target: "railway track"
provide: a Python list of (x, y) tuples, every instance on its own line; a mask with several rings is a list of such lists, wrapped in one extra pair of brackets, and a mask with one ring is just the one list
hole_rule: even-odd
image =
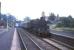
[(41, 43), (45, 44), (44, 47), (44, 48), (42, 47), (44, 46), (40, 44), (43, 49), (45, 50), (73, 50), (73, 49), (66, 46), (60, 43), (49, 38), (40, 38), (35, 36), (34, 38), (34, 35), (30, 34), (28, 32), (26, 33), (38, 43), (36, 44)]
[[(67, 46), (61, 46), (61, 44), (57, 46), (56, 46), (53, 44), (52, 43), (57, 43), (53, 41), (46, 38), (47, 39), (43, 38), (40, 38), (35, 36), (31, 34), (26, 31), (23, 30), (23, 29), (19, 29), (21, 30), (19, 31), (22, 38), (21, 38), (25, 47), (25, 50), (72, 50), (65, 47)], [(43, 39), (43, 40), (42, 41), (42, 39)], [(57, 45), (58, 44), (56, 44), (56, 45)]]
[(42, 40), (49, 44), (54, 46), (60, 50), (73, 50), (73, 49), (69, 47), (58, 42), (48, 38), (43, 38)]
[(42, 39), (31, 34), (26, 31), (25, 31), (29, 37), (31, 37), (40, 47), (44, 50), (60, 50), (60, 49), (50, 44), (49, 44), (43, 40), (40, 40)]
[[(21, 38), (25, 48), (25, 50), (43, 50), (43, 49), (39, 47), (35, 41), (34, 41), (27, 35), (20, 29), (19, 32)], [(24, 49), (23, 48), (23, 50), (24, 50)]]

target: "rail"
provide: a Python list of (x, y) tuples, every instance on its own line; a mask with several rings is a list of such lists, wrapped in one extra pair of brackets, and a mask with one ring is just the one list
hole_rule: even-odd
[[(32, 38), (25, 34), (24, 37), (25, 35), (27, 39), (28, 37), (28, 41), (30, 39), (31, 40), (30, 43), (32, 41), (37, 48), (39, 50), (44, 50), (39, 46), (38, 45)], [(18, 33), (24, 46), (25, 50), (28, 50), (27, 45), (25, 43), (20, 31), (21, 31), (23, 30), (18, 30)], [(24, 33), (23, 32), (23, 34), (24, 34)]]

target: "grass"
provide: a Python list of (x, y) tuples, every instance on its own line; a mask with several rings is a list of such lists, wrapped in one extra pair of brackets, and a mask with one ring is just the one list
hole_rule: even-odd
[(74, 28), (62, 27), (59, 28), (59, 27), (52, 29), (58, 31), (74, 31)]
[(58, 31), (74, 31), (74, 28), (68, 27), (56, 27), (56, 25), (51, 25), (50, 29)]

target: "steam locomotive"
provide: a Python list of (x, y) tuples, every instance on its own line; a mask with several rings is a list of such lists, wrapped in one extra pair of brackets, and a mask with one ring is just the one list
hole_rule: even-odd
[(49, 33), (49, 26), (47, 25), (47, 21), (45, 21), (44, 17), (42, 17), (39, 19), (32, 20), (29, 22), (25, 24), (27, 24), (25, 28), (24, 24), (23, 27), (21, 27), (32, 33), (33, 34), (37, 35), (35, 36), (46, 37), (51, 35), (51, 33)]

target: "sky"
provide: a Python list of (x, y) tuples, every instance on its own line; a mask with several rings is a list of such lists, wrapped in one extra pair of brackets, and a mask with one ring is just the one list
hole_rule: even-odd
[(42, 10), (43, 11), (44, 11), (46, 16), (48, 16), (51, 12), (55, 14), (55, 15), (59, 14), (59, 16), (65, 16), (72, 15), (74, 18), (74, 1), (72, 0), (0, 0), (1, 4), (1, 13), (14, 15), (17, 19), (22, 20), (24, 19), (22, 18), (26, 18), (24, 17), (28, 16), (33, 19), (41, 17)]

